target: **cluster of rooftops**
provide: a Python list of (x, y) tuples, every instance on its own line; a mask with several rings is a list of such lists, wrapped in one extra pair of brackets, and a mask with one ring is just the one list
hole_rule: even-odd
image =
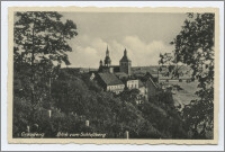
[[(96, 80), (105, 90), (109, 91), (113, 91), (117, 93), (121, 92), (122, 91), (126, 88), (135, 88), (139, 89), (143, 87), (147, 87), (146, 82), (150, 82), (149, 83), (148, 87), (151, 87), (151, 89), (156, 90), (162, 88), (162, 87), (159, 83), (159, 81), (168, 80), (172, 80), (173, 78), (169, 75), (168, 77), (168, 71), (164, 70), (160, 73), (159, 74), (158, 66), (152, 66), (151, 71), (152, 72), (143, 72), (144, 67), (139, 68), (132, 68), (132, 62), (128, 57), (126, 48), (124, 51), (124, 54), (120, 60), (118, 65), (111, 65), (111, 58), (110, 58), (108, 46), (107, 46), (105, 59), (102, 61), (101, 59), (98, 70), (89, 71), (90, 75), (90, 80)], [(182, 79), (189, 79), (189, 74), (184, 73)], [(142, 81), (144, 80), (139, 78), (142, 78), (145, 77), (145, 82)], [(140, 75), (138, 76), (139, 73), (137, 71), (140, 71)], [(148, 67), (146, 67), (146, 70), (148, 70)], [(135, 71), (134, 73), (131, 72)]]
[[(143, 89), (144, 85), (142, 81), (140, 79), (134, 78), (134, 76), (132, 73), (132, 61), (129, 59), (127, 54), (128, 54), (126, 49), (124, 50), (124, 54), (120, 60), (119, 63), (119, 65), (111, 65), (111, 60), (109, 55), (109, 51), (108, 46), (106, 50), (106, 55), (104, 61), (104, 63), (101, 59), (100, 62), (99, 69), (96, 71), (90, 71), (91, 76), (90, 77), (91, 80), (96, 80), (104, 89), (108, 91), (112, 91), (118, 93), (122, 91), (126, 88), (131, 89), (135, 88), (138, 89)], [(152, 83), (157, 83), (152, 80)], [(150, 76), (149, 79), (151, 79), (152, 78)], [(155, 86), (158, 86), (154, 84), (152, 84)]]

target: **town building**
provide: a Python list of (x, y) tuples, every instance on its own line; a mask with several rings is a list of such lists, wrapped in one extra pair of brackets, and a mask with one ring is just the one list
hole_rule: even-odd
[(116, 75), (118, 79), (122, 80), (126, 80), (128, 77), (128, 75), (124, 72), (116, 72), (115, 75)]
[(132, 71), (131, 73), (131, 61), (127, 56), (127, 51), (125, 48), (124, 53), (124, 55), (120, 61), (120, 67), (119, 65), (120, 69), (120, 72), (124, 72), (128, 74), (129, 75), (131, 75)]
[(148, 89), (144, 84), (142, 81), (138, 80), (139, 82), (138, 88), (140, 92), (140, 95), (144, 97), (146, 99), (148, 99), (148, 94), (147, 96)]
[(112, 73), (98, 73), (97, 76), (98, 74), (98, 79), (101, 86), (103, 86), (104, 90), (109, 91), (111, 91), (117, 94), (118, 94), (123, 91), (125, 87), (124, 83), (120, 80)]
[(119, 60), (119, 65), (111, 65), (111, 60), (108, 47), (107, 47), (106, 51), (106, 55), (104, 61), (100, 60), (100, 63), (98, 71), (94, 74), (91, 75), (90, 78), (92, 80), (96, 79), (103, 88), (107, 91), (111, 91), (117, 94), (127, 89), (131, 90), (132, 89), (138, 89), (140, 92), (136, 100), (138, 104), (141, 103), (146, 100), (150, 97), (156, 95), (158, 90), (160, 89), (160, 87), (157, 82), (158, 80), (159, 79), (154, 77), (150, 74), (140, 76), (140, 78), (146, 76), (147, 78), (145, 82), (143, 82), (138, 78), (133, 78), (132, 71), (132, 62), (128, 57), (126, 48), (124, 51), (123, 57)]
[(131, 73), (131, 61), (127, 56), (127, 52), (125, 48), (124, 53), (124, 54), (120, 61), (119, 65), (111, 65), (111, 58), (110, 58), (108, 46), (107, 45), (106, 54), (104, 61), (100, 60), (100, 63), (98, 71), (95, 75), (92, 74), (90, 78), (92, 81), (96, 75), (96, 77), (100, 85), (107, 91), (111, 91), (116, 93), (117, 94), (124, 90), (126, 82), (125, 81)]
[(138, 89), (139, 87), (139, 80), (127, 80), (126, 85), (127, 89)]
[(162, 90), (162, 87), (159, 82), (158, 78), (154, 77), (151, 73), (147, 73), (145, 76), (145, 81), (143, 82), (145, 87), (147, 88), (146, 90), (146, 94), (147, 98), (148, 98), (156, 96), (158, 92)]
[(159, 83), (152, 81), (154, 80), (150, 78), (146, 80), (148, 81), (145, 82), (145, 87), (149, 89), (147, 89), (147, 93), (148, 99), (150, 97), (154, 97), (156, 94), (157, 96), (157, 94), (161, 89), (161, 87)]

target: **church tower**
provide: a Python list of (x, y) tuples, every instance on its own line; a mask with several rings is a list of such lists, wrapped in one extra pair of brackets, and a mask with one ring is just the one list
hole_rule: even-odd
[(129, 60), (129, 58), (127, 56), (127, 51), (125, 48), (124, 53), (124, 55), (120, 61), (120, 72), (124, 72), (128, 74), (129, 75), (131, 75), (131, 60)]
[(99, 65), (98, 73), (99, 72), (101, 72), (103, 68), (103, 64), (102, 60), (100, 60)]
[(108, 47), (107, 45), (106, 56), (104, 62), (106, 67), (110, 67), (111, 63), (111, 58), (110, 60)]
[(99, 63), (100, 65), (101, 67), (102, 65), (102, 61), (101, 59)]

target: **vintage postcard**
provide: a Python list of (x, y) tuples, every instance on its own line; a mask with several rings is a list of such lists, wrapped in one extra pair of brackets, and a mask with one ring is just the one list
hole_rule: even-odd
[(217, 144), (218, 140), (219, 70), (219, 35), (218, 22), (219, 14), (217, 8), (130, 8), (116, 7), (108, 8), (86, 7), (81, 8), (73, 6), (69, 7), (15, 7), (9, 8), (9, 40), (8, 113), (8, 143), (76, 143), (83, 144), (87, 143), (104, 144), (113, 143), (126, 144)]

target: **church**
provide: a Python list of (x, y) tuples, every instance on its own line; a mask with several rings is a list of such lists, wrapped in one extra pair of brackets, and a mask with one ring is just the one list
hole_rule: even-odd
[(128, 57), (127, 55), (127, 51), (125, 48), (124, 53), (124, 54), (120, 61), (119, 60), (119, 64), (118, 66), (112, 65), (111, 64), (111, 59), (110, 59), (108, 46), (107, 45), (106, 56), (104, 62), (101, 60), (100, 61), (99, 69), (98, 72), (103, 72), (103, 73), (107, 72), (112, 73), (116, 73), (120, 72), (121, 73), (126, 73), (129, 77), (132, 74), (131, 69), (131, 61)]
[(128, 57), (126, 48), (124, 51), (124, 54), (120, 61), (119, 60), (119, 65), (111, 65), (111, 58), (110, 58), (108, 46), (107, 45), (106, 54), (104, 61), (100, 60), (100, 63), (99, 68), (96, 74), (96, 78), (100, 84), (104, 89), (104, 90), (109, 91), (115, 92), (117, 94), (125, 90), (126, 84), (125, 80), (130, 76), (132, 75), (131, 66), (131, 61)]
[(140, 95), (146, 99), (150, 96), (154, 95), (155, 93), (153, 92), (157, 92), (158, 88), (153, 81), (151, 77), (148, 77), (148, 79), (145, 83), (139, 80), (141, 79), (133, 78), (132, 73), (132, 63), (127, 54), (128, 54), (126, 48), (122, 57), (119, 62), (119, 65), (111, 65), (111, 62), (110, 53), (107, 45), (106, 54), (104, 61), (100, 60), (100, 63), (98, 71), (97, 71), (91, 75), (90, 79), (93, 80), (97, 80), (100, 85), (101, 86), (102, 86), (104, 90), (113, 92), (117, 94), (118, 94), (127, 89), (131, 90), (132, 89), (136, 89), (140, 90)]

